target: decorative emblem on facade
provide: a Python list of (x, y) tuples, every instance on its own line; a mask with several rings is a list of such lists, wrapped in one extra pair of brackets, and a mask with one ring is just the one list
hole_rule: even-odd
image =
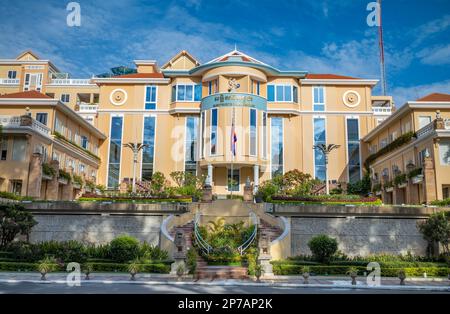
[(237, 79), (233, 78), (228, 81), (229, 88), (228, 91), (230, 92), (234, 92), (236, 90), (240, 87), (240, 84), (236, 82), (236, 80)]
[(346, 92), (345, 92), (343, 96), (343, 101), (346, 106), (352, 108), (356, 107), (360, 104), (361, 100), (361, 98), (358, 92), (350, 90)]
[(123, 104), (127, 101), (127, 96), (128, 98), (126, 91), (122, 89), (116, 89), (112, 91), (110, 95), (110, 100), (113, 105), (119, 106)]

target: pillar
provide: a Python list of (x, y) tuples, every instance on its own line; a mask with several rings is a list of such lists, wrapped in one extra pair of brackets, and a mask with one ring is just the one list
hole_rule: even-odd
[(58, 181), (59, 167), (59, 161), (57, 160), (53, 160), (50, 162), (50, 166), (54, 169), (55, 173), (55, 174), (51, 180), (47, 182), (46, 199), (49, 200), (58, 200), (58, 191), (59, 185)]
[(253, 172), (254, 176), (253, 181), (254, 189), (254, 193), (255, 195), (258, 190), (259, 184), (259, 165), (254, 165), (253, 168)]
[(42, 174), (42, 155), (39, 153), (33, 153), (30, 160), (28, 186), (27, 196), (33, 197), (38, 199), (41, 198), (41, 194)]
[[(62, 200), (72, 200), (73, 198), (73, 180), (69, 180), (67, 184), (62, 186)], [(73, 171), (73, 167), (68, 167), (67, 169), (69, 174), (72, 175)]]
[(207, 168), (208, 173), (207, 177), (206, 184), (212, 186), (213, 184), (213, 166), (210, 164), (208, 164)]
[(433, 160), (430, 156), (425, 156), (423, 162), (423, 176), (424, 174), (423, 184), (424, 200), (426, 204), (428, 204), (437, 199), (436, 186), (434, 167)]

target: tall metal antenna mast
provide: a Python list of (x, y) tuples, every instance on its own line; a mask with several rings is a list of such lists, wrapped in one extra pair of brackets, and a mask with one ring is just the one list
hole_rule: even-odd
[(379, 25), (378, 30), (380, 57), (381, 82), (382, 95), (386, 96), (387, 90), (385, 63), (384, 52), (383, 34), (382, 21), (382, 17), (381, 0), (377, 0), (377, 1), (379, 5)]

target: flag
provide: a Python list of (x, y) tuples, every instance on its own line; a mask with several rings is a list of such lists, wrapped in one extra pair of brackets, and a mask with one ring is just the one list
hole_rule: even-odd
[(237, 135), (235, 131), (235, 129), (234, 122), (232, 123), (231, 136), (231, 151), (234, 157), (235, 155), (236, 157), (236, 149)]

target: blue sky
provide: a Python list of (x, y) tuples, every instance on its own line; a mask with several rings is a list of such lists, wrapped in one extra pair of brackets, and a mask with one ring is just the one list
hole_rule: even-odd
[[(0, 58), (13, 58), (24, 50), (33, 49), (41, 58), (50, 59), (62, 71), (71, 73), (73, 77), (86, 77), (107, 71), (111, 67), (119, 65), (132, 65), (133, 59), (156, 59), (161, 66), (180, 50), (189, 50), (201, 63), (233, 50), (235, 43), (239, 50), (283, 70), (304, 70), (314, 73), (332, 73), (367, 78), (379, 78), (377, 30), (368, 26), (366, 22), (368, 0), (291, 0), (268, 1), (206, 0), (164, 1), (120, 0), (98, 1), (80, 0), (81, 10), (81, 27), (67, 27), (66, 22), (66, 6), (70, 1), (1, 0), (0, 23)], [(397, 106), (431, 92), (450, 92), (450, 0), (383, 0), (383, 14), (388, 92), (395, 97)]]

